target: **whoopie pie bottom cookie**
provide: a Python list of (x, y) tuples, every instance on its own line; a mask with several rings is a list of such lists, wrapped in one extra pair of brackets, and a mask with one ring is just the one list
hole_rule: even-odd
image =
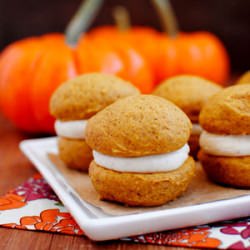
[(205, 153), (203, 150), (200, 150), (198, 156), (198, 157), (201, 162), (203, 167), (209, 178), (215, 182), (222, 184), (228, 185), (241, 188), (250, 188), (250, 156), (234, 157), (230, 157), (216, 156)]
[(119, 202), (131, 206), (154, 206), (161, 205), (178, 197), (185, 191), (195, 174), (196, 168), (195, 163), (192, 157), (188, 157), (182, 166), (177, 169), (168, 172), (150, 173), (136, 173), (120, 172), (111, 170), (98, 165), (93, 161), (90, 163), (89, 174), (93, 184), (99, 194), (101, 199)]
[(59, 156), (64, 163), (70, 168), (79, 170), (83, 171), (87, 171), (89, 167), (89, 165), (93, 158), (92, 153), (92, 151), (88, 145), (86, 144), (85, 140), (81, 139), (77, 140), (78, 139), (70, 139), (59, 137), (58, 142)]

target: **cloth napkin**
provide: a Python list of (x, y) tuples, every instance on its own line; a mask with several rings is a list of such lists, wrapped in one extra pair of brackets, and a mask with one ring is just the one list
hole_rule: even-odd
[[(36, 174), (24, 183), (0, 198), (0, 225), (5, 227), (29, 230), (38, 230), (83, 236), (85, 234), (79, 227), (53, 191), (46, 181), (40, 174)], [(250, 249), (250, 217), (236, 220), (222, 222), (183, 229), (153, 233), (120, 239), (126, 241), (148, 244), (166, 245), (188, 247), (211, 248), (228, 249)]]

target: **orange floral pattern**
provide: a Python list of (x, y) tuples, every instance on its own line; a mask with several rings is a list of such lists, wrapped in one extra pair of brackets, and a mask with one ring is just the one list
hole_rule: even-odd
[(209, 227), (206, 227), (202, 228), (194, 228), (175, 231), (171, 231), (159, 233), (156, 233), (148, 234), (144, 236), (137, 236), (131, 238), (136, 242), (147, 243), (162, 245), (182, 246), (191, 247), (197, 247), (216, 248), (221, 245), (222, 242), (218, 239), (211, 237), (210, 236), (210, 229)]
[[(0, 225), (11, 228), (31, 230), (37, 230), (82, 236), (84, 233), (77, 224), (61, 203), (56, 195), (48, 184), (39, 173), (22, 185), (0, 198)], [(209, 248), (232, 249), (245, 249), (250, 250), (250, 217), (247, 218), (201, 226), (178, 230), (154, 233), (121, 239), (123, 240), (148, 244), (167, 245), (189, 247)], [(29, 211), (29, 215), (32, 210), (32, 216), (26, 216)], [(35, 209), (39, 208), (39, 212)]]
[(65, 212), (60, 212), (59, 209), (48, 209), (50, 210), (45, 210), (41, 212), (40, 216), (25, 216), (20, 219), (20, 224), (13, 223), (5, 224), (2, 226), (21, 229), (26, 229), (41, 230), (46, 231), (63, 233), (68, 234), (83, 235), (83, 232), (76, 223), (69, 213)]
[(2, 197), (0, 197), (0, 212), (1, 210), (14, 209), (19, 208), (25, 206), (26, 202), (25, 202), (23, 197), (15, 194), (9, 193)]
[[(195, 247), (196, 247), (217, 248), (221, 243), (221, 241), (215, 238), (210, 237), (210, 228), (205, 228), (191, 229), (183, 230), (176, 234), (179, 234), (179, 237), (176, 237), (176, 240), (173, 236), (171, 240), (172, 245)], [(171, 235), (174, 236), (175, 236), (176, 232), (175, 234)]]

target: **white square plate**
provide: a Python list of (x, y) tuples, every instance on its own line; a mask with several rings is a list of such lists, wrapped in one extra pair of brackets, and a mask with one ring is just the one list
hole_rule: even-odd
[(178, 208), (174, 208), (157, 211), (147, 212), (136, 214), (120, 216), (113, 216), (106, 214), (99, 209), (84, 201), (79, 196), (67, 182), (61, 174), (51, 162), (48, 157), (48, 153), (57, 153), (57, 140), (54, 136), (50, 138), (27, 140), (21, 142), (20, 147), (23, 152), (41, 173), (53, 189), (70, 212), (81, 228), (90, 239), (98, 241), (104, 240), (115, 239), (128, 236), (179, 228), (209, 223), (222, 220), (248, 216), (250, 215), (250, 195), (247, 195), (231, 199), (223, 200), (195, 205)]

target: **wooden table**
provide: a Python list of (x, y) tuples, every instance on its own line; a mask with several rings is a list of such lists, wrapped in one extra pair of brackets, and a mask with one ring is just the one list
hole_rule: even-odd
[[(99, 243), (93, 242), (85, 237), (61, 235), (60, 234), (12, 229), (0, 228), (0, 249), (2, 250), (6, 249), (10, 250), (29, 249), (35, 250), (40, 249), (65, 249), (63, 250), (71, 249), (87, 249), (91, 250), (98, 249), (129, 249), (133, 250), (146, 249), (154, 250), (173, 249), (185, 249), (183, 248), (178, 248), (150, 245), (128, 243), (124, 243), (119, 241), (111, 241)], [(18, 147), (20, 141), (29, 137), (29, 136), (21, 133), (12, 126), (5, 119), (0, 116), (0, 196), (4, 194), (9, 190), (24, 182), (36, 172), (35, 168), (29, 162), (20, 151)]]

